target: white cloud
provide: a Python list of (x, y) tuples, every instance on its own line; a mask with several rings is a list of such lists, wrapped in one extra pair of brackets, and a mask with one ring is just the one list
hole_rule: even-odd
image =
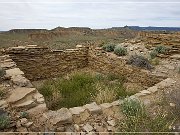
[[(175, 26), (179, 27), (180, 21), (180, 7), (179, 9), (180, 3), (176, 0), (172, 0), (178, 3), (164, 3), (161, 1), (168, 2), (168, 0), (161, 0), (155, 1), (156, 0), (151, 0), (150, 4), (148, 0), (129, 0), (128, 3), (124, 0), (99, 0), (100, 3), (94, 0), (88, 0), (84, 3), (85, 0), (23, 0), (0, 0), (0, 10), (1, 8), (0, 17), (0, 30), (6, 30), (14, 28), (46, 28), (50, 29), (54, 27), (61, 26), (67, 27), (74, 26), (83, 26), (95, 28), (101, 28), (119, 26), (129, 25), (152, 26)], [(162, 2), (158, 4), (157, 2)], [(156, 3), (151, 2), (153, 1)]]

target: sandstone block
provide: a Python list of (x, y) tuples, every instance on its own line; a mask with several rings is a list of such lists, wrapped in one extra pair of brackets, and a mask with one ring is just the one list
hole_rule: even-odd
[(98, 114), (102, 113), (102, 110), (100, 106), (98, 106), (94, 101), (93, 103), (84, 105), (84, 108), (88, 109), (88, 111), (92, 114)]
[(11, 103), (15, 103), (23, 99), (27, 96), (31, 94), (37, 90), (34, 88), (19, 87), (18, 87), (12, 91), (10, 97), (8, 98), (8, 102)]
[(10, 69), (6, 70), (6, 76), (9, 77), (10, 75), (10, 77), (18, 75), (23, 75), (24, 73), (18, 68), (12, 68), (14, 69)]

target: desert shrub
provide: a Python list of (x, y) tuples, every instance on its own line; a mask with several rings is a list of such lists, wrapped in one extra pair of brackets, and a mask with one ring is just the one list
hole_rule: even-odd
[(166, 54), (167, 48), (165, 47), (166, 46), (161, 45), (157, 46), (154, 50), (155, 51), (158, 53), (164, 54), (165, 52)]
[(148, 59), (142, 56), (134, 55), (130, 57), (127, 63), (128, 64), (143, 68), (148, 69), (149, 70), (153, 68)]
[(151, 51), (149, 55), (150, 55), (150, 59), (153, 59), (157, 57), (158, 53), (158, 52), (154, 50), (152, 51)]
[(10, 123), (10, 118), (6, 115), (2, 114), (1, 116), (0, 114), (0, 129), (4, 129), (8, 127)]
[(0, 82), (1, 82), (3, 77), (6, 73), (5, 70), (0, 67)]
[(123, 103), (121, 108), (122, 112), (125, 116), (125, 118), (124, 119), (120, 121), (119, 127), (119, 131), (124, 132), (166, 132), (170, 131), (169, 127), (171, 126), (174, 121), (174, 119), (169, 119), (169, 117), (167, 113), (163, 111), (159, 111), (154, 117), (150, 116), (146, 110), (145, 106), (137, 99), (133, 99), (127, 98)]
[(146, 113), (145, 112), (145, 108), (143, 104), (137, 99), (132, 99), (128, 98), (126, 99), (125, 99), (122, 105), (122, 111), (125, 116), (129, 117), (133, 116), (140, 117), (144, 117)]
[(20, 112), (20, 117), (23, 118), (28, 118), (29, 115), (28, 112), (24, 111), (22, 112)]
[(158, 58), (153, 58), (155, 59), (150, 59), (151, 64), (154, 65), (159, 65), (160, 62)]
[(123, 47), (117, 46), (116, 46), (114, 50), (114, 53), (119, 56), (122, 56), (127, 55), (127, 49)]
[(107, 45), (103, 45), (102, 49), (103, 47), (103, 51), (104, 50), (108, 52), (110, 52), (114, 51), (115, 45), (113, 44), (105, 44)]
[(0, 100), (5, 94), (5, 93), (4, 89), (0, 87)]

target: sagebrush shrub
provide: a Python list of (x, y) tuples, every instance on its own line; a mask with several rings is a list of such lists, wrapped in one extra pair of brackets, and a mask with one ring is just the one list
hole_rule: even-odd
[(122, 111), (125, 116), (129, 117), (133, 116), (140, 117), (138, 116), (142, 117), (145, 116), (146, 112), (145, 114), (145, 107), (138, 99), (134, 99), (129, 98), (125, 99), (122, 105)]
[(3, 129), (8, 127), (10, 123), (10, 118), (6, 115), (2, 114), (0, 117), (0, 129)]
[(5, 70), (0, 67), (0, 78), (1, 78), (6, 74)]
[(127, 63), (128, 64), (143, 68), (145, 68), (149, 70), (153, 68), (153, 67), (150, 63), (148, 59), (142, 56), (136, 55), (132, 55), (129, 59)]
[(161, 45), (157, 46), (154, 50), (155, 51), (158, 53), (164, 54), (165, 52), (166, 54), (167, 48), (165, 47), (166, 46)]
[(157, 58), (158, 52), (154, 50), (149, 53), (151, 54), (149, 54), (151, 59), (154, 59), (156, 56)]
[(127, 55), (127, 49), (123, 47), (117, 46), (116, 46), (114, 50), (114, 53), (119, 56), (122, 56)]
[(115, 45), (113, 44), (105, 44), (107, 45), (103, 45), (102, 49), (103, 47), (103, 51), (104, 50), (108, 52), (110, 52), (114, 51)]

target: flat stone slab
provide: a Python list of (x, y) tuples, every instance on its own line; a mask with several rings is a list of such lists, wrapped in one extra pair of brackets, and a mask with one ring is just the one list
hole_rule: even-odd
[(87, 132), (89, 132), (93, 130), (93, 127), (89, 124), (87, 124), (83, 126), (83, 130)]
[(147, 90), (143, 90), (141, 91), (140, 92), (140, 93), (147, 94), (151, 94), (151, 92)]
[(157, 86), (151, 86), (153, 87), (149, 87), (147, 90), (153, 93), (157, 92), (158, 90)]
[(23, 87), (27, 86), (32, 87), (32, 85), (28, 79), (21, 75), (15, 75), (17, 76), (12, 76), (11, 80), (15, 85)]
[(155, 85), (157, 86), (157, 87), (162, 89), (168, 87), (169, 87), (175, 83), (177, 81), (172, 80), (174, 79), (168, 78), (162, 81)]
[(85, 108), (81, 107), (72, 107), (74, 108), (70, 108), (69, 111), (74, 115), (79, 115), (85, 111)]
[(29, 115), (33, 116), (36, 115), (42, 114), (46, 111), (48, 110), (45, 103), (44, 104), (40, 104), (35, 107), (30, 109), (27, 111)]
[(2, 68), (8, 68), (15, 67), (17, 65), (13, 62), (5, 62), (0, 64)]
[(68, 109), (66, 108), (62, 108), (56, 111), (50, 111), (46, 114), (48, 119), (49, 119), (52, 125), (64, 124), (71, 123), (72, 123), (72, 115)]
[(14, 107), (19, 108), (31, 108), (36, 106), (36, 102), (35, 104), (34, 100), (29, 100), (27, 101), (26, 101), (20, 104), (14, 105)]
[(104, 109), (108, 109), (108, 108), (112, 107), (112, 104), (108, 103), (102, 103), (104, 104), (100, 104), (100, 106), (104, 111)]
[(32, 93), (36, 91), (36, 89), (34, 88), (19, 87), (18, 87), (12, 91), (10, 97), (8, 99), (9, 104), (10, 103), (14, 103), (26, 97), (27, 95)]
[(14, 68), (12, 69), (6, 70), (6, 76), (10, 76), (23, 75), (24, 73), (18, 68)]
[(176, 54), (171, 56), (170, 57), (170, 58), (180, 60), (180, 54)]
[(93, 103), (84, 105), (84, 109), (85, 108), (89, 110), (91, 114), (97, 114), (102, 113), (102, 110), (100, 106), (98, 106), (94, 101)]

